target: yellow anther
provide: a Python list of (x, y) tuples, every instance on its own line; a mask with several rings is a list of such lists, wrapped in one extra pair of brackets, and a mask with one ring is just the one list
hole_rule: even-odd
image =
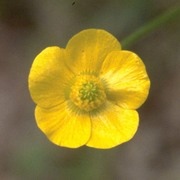
[(104, 91), (104, 88), (102, 83), (96, 76), (92, 75), (80, 75), (76, 77), (75, 82), (71, 88), (70, 97), (71, 101), (79, 108), (82, 110), (89, 112), (90, 111), (96, 109), (102, 105), (106, 99), (106, 95)]

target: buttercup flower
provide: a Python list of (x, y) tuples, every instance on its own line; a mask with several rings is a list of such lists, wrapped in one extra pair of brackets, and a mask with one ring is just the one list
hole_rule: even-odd
[(85, 145), (91, 147), (104, 149), (114, 147), (131, 139), (137, 131), (139, 119), (136, 109), (140, 107), (146, 99), (149, 91), (150, 83), (145, 67), (141, 59), (134, 53), (129, 51), (121, 50), (121, 46), (117, 39), (107, 32), (103, 30), (95, 29), (88, 29), (81, 32), (72, 37), (65, 48), (53, 47), (49, 47), (42, 51), (35, 59), (32, 65), (29, 76), (29, 89), (32, 98), (37, 105), (35, 111), (35, 116), (38, 127), (45, 133), (48, 139), (57, 145), (66, 147), (75, 148)]

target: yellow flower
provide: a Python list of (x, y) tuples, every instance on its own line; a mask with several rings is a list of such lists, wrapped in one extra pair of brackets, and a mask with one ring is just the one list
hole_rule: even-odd
[(66, 147), (75, 148), (85, 145), (91, 147), (105, 149), (113, 147), (130, 140), (134, 135), (137, 130), (139, 121), (138, 113), (135, 109), (139, 108), (144, 102), (148, 95), (150, 83), (145, 67), (141, 59), (134, 53), (129, 51), (121, 50), (121, 46), (117, 39), (107, 32), (103, 30), (95, 29), (88, 29), (81, 32), (72, 37), (65, 48), (53, 47), (49, 47), (42, 51), (35, 59), (31, 68), (29, 76), (29, 89), (32, 98), (37, 105), (35, 111), (35, 116), (38, 127), (45, 133), (48, 139), (57, 145)]

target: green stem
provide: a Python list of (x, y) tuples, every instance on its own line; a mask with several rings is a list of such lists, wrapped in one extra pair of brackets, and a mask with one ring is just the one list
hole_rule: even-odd
[(123, 49), (129, 48), (132, 45), (136, 42), (144, 37), (155, 30), (168, 22), (173, 19), (177, 18), (180, 13), (180, 6), (177, 6), (167, 11), (153, 20), (141, 27), (133, 33), (131, 34), (126, 38), (121, 41), (121, 42)]

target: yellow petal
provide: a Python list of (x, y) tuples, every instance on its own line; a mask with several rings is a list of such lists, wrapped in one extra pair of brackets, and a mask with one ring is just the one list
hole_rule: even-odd
[(64, 54), (64, 49), (60, 49), (59, 47), (49, 47), (42, 51), (35, 59), (32, 65), (29, 76), (29, 88), (31, 96), (35, 103), (36, 103), (41, 107), (45, 107), (45, 108), (54, 106), (64, 101), (64, 87), (67, 80), (70, 76), (70, 73), (64, 64), (65, 59)]
[(120, 44), (116, 38), (109, 33), (103, 30), (97, 29), (90, 29), (82, 31), (71, 38), (67, 45), (66, 49), (69, 56), (68, 60), (70, 61), (68, 63), (70, 67), (75, 73), (83, 72), (96, 71), (98, 71), (103, 61), (107, 55), (109, 53), (114, 50), (120, 50), (121, 48)]
[(129, 51), (114, 51), (108, 55), (103, 64), (101, 69), (101, 73), (100, 77), (106, 82), (107, 88), (107, 95), (109, 100), (113, 101), (120, 106), (124, 108), (131, 109), (135, 109), (139, 107), (143, 104), (147, 97), (149, 92), (150, 85), (150, 81), (148, 76), (144, 65), (141, 59), (135, 54)]
[(87, 146), (103, 149), (111, 148), (116, 146), (129, 140), (132, 138), (137, 130), (139, 121), (138, 113), (134, 110), (127, 110), (123, 109), (119, 106), (108, 103), (106, 109), (102, 112), (98, 114), (91, 117), (92, 127), (92, 132), (91, 137), (87, 144)]
[(62, 146), (72, 148), (76, 148), (86, 144), (90, 136), (91, 125), (89, 116), (88, 116), (84, 114), (78, 114), (71, 111), (69, 109), (66, 103), (64, 103), (51, 109), (44, 109), (37, 106), (35, 112), (36, 121), (39, 128), (43, 131), (50, 141), (59, 146)]

